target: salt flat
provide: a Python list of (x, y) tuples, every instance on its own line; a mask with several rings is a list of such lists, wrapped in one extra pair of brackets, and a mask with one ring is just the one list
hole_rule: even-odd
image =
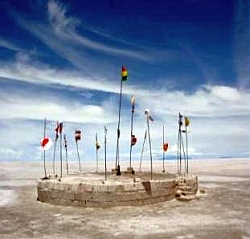
[[(238, 239), (245, 239), (250, 238), (250, 230), (249, 226), (250, 216), (250, 159), (211, 159), (207, 160), (196, 160), (190, 161), (190, 171), (198, 175), (200, 188), (205, 190), (205, 194), (198, 194), (198, 199), (188, 202), (172, 201), (139, 207), (116, 207), (103, 209), (99, 208), (88, 208), (56, 206), (36, 201), (36, 186), (37, 178), (43, 177), (43, 167), (42, 162), (31, 163), (25, 162), (0, 162), (0, 238), (96, 238), (116, 238), (120, 239), (131, 238), (144, 238), (148, 239), (169, 238), (177, 239), (200, 238), (209, 239), (213, 238)], [(176, 161), (165, 161), (166, 171), (176, 173)], [(83, 170), (90, 171), (96, 170), (95, 163), (83, 163)], [(160, 172), (162, 168), (162, 163), (158, 161), (153, 164), (153, 169)], [(150, 169), (150, 162), (143, 162), (142, 170)], [(70, 171), (77, 171), (77, 164), (71, 164)], [(138, 170), (139, 162), (133, 162), (134, 170)], [(49, 164), (47, 173), (51, 173), (51, 165)], [(121, 167), (127, 168), (126, 163), (121, 163)], [(114, 166), (109, 162), (108, 171)], [(101, 161), (98, 170), (103, 170)]]

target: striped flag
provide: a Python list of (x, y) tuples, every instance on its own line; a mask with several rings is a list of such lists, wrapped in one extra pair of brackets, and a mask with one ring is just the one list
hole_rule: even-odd
[(122, 81), (126, 81), (128, 76), (128, 72), (125, 66), (122, 66), (122, 70), (121, 74), (122, 78)]
[(75, 130), (75, 139), (76, 141), (81, 140), (81, 130)]

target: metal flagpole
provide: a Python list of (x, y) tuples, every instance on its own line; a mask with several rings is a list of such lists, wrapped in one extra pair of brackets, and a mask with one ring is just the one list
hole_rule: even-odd
[(80, 157), (78, 145), (78, 140), (81, 140), (81, 130), (77, 130), (76, 128), (75, 133), (75, 139), (77, 151), (78, 158), (79, 168), (79, 173), (81, 170), (81, 166)]
[(188, 174), (188, 142), (187, 131), (187, 127), (185, 124), (185, 128), (186, 140), (186, 159), (187, 161), (186, 166), (186, 170)]
[(55, 130), (56, 132), (55, 141), (53, 155), (53, 174), (55, 177), (56, 172), (55, 174), (55, 160), (56, 148), (58, 137), (59, 128), (59, 124), (57, 121), (57, 125)]
[(63, 124), (61, 121), (60, 126), (60, 178), (62, 178), (62, 130)]
[(182, 120), (182, 116), (179, 112), (179, 117), (178, 124), (179, 128), (178, 131), (178, 135), (177, 150), (177, 166), (179, 166), (178, 170), (179, 176), (181, 172), (181, 132)]
[(149, 116), (150, 118), (149, 111), (147, 115), (147, 120), (148, 132), (149, 146), (150, 151), (150, 155), (151, 169), (151, 181), (153, 177), (153, 168), (152, 157), (151, 142), (150, 134), (149, 123)]
[(131, 130), (130, 145), (130, 170), (132, 166), (131, 165), (132, 150), (133, 144), (132, 145), (133, 130), (133, 120), (135, 105), (135, 100), (134, 96), (132, 96), (131, 101), (132, 106), (131, 117)]
[(188, 156), (188, 138), (187, 134), (188, 134), (187, 128), (189, 124), (189, 120), (188, 117), (185, 117), (185, 127), (186, 141), (186, 161), (187, 159), (186, 167), (187, 175), (189, 171), (189, 166), (188, 163), (189, 165), (188, 159), (189, 161)]
[(66, 162), (66, 166), (67, 176), (69, 173), (69, 168), (68, 161), (67, 146), (67, 142), (66, 135), (64, 135), (64, 144), (65, 150)]
[(142, 161), (144, 150), (144, 148), (147, 136), (147, 130), (145, 130), (144, 140), (143, 143), (141, 153), (140, 164), (139, 168), (139, 172), (141, 172), (141, 167)]
[(76, 140), (77, 153), (78, 157), (79, 169), (79, 171), (81, 171), (81, 167), (80, 158), (78, 146), (78, 141)]
[[(46, 154), (44, 149), (43, 151), (43, 157), (44, 161), (43, 159), (44, 163), (44, 171), (45, 175), (44, 179), (45, 179), (49, 178), (47, 177), (46, 166)], [(45, 139), (46, 129), (46, 125), (47, 121), (46, 123), (46, 117), (44, 120), (44, 137)]]
[(181, 133), (181, 145), (183, 153), (184, 163), (185, 173), (186, 171), (186, 156), (184, 146), (182, 135), (182, 131)]
[[(165, 171), (165, 167), (164, 163), (165, 157), (165, 152), (164, 148), (163, 149), (163, 174)], [(165, 132), (164, 128), (164, 124), (163, 126), (163, 142), (162, 146), (163, 148), (164, 146), (164, 140), (165, 142), (164, 137), (164, 132), (165, 134), (164, 130)]]
[(98, 141), (97, 132), (96, 135), (96, 172), (98, 172)]
[(105, 163), (105, 182), (107, 179), (107, 171), (106, 156), (106, 151), (107, 137), (107, 129), (105, 125), (104, 127), (104, 143), (105, 149), (104, 147), (105, 153), (105, 161), (104, 159)]
[(120, 88), (120, 92), (119, 107), (118, 123), (117, 132), (117, 140), (116, 155), (116, 163), (115, 167), (117, 171), (117, 175), (120, 175), (121, 174), (120, 169), (119, 154), (119, 147), (120, 131), (120, 121), (121, 109), (122, 93), (122, 79), (121, 81)]

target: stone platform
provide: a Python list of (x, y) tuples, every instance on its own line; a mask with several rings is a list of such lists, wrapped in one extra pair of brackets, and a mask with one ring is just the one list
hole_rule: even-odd
[(134, 175), (126, 173), (122, 173), (119, 177), (109, 172), (105, 181), (104, 173), (85, 173), (68, 175), (60, 179), (55, 178), (45, 179), (39, 179), (37, 187), (37, 197), (38, 201), (59, 205), (79, 206), (88, 207), (101, 207), (124, 206), (133, 206), (157, 203), (166, 201), (175, 198), (181, 200), (190, 200), (196, 197), (196, 193), (198, 189), (198, 178), (194, 175), (187, 175), (183, 176), (166, 173), (153, 173), (151, 181), (151, 172), (136, 172)]

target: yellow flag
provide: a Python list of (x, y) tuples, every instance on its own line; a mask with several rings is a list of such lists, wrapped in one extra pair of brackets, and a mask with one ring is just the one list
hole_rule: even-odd
[(185, 117), (185, 125), (186, 127), (189, 126), (190, 122), (189, 118), (187, 117)]

